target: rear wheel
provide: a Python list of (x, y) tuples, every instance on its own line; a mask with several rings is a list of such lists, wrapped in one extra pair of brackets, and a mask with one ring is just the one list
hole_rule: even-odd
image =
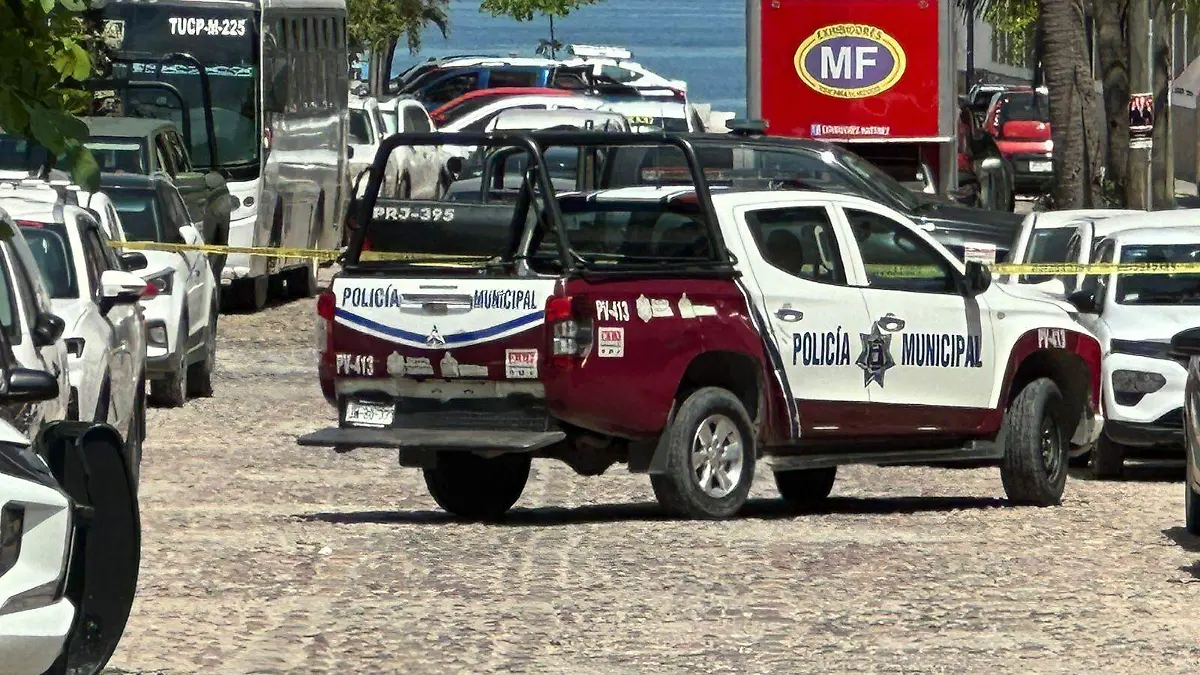
[(1120, 479), (1123, 475), (1124, 463), (1127, 451), (1125, 446), (1109, 439), (1107, 435), (1102, 433), (1091, 453), (1091, 471), (1093, 478), (1101, 480)]
[(216, 341), (218, 312), (215, 298), (210, 311), (210, 317), (206, 329), (204, 353), (203, 360), (188, 367), (187, 382), (189, 394), (195, 397), (211, 397), (213, 393), (212, 377), (214, 372), (217, 346)]
[(187, 399), (187, 333), (188, 319), (185, 312), (179, 334), (177, 348), (179, 355), (178, 364), (172, 372), (160, 378), (150, 381), (150, 399), (157, 406), (172, 408), (183, 406)]
[(724, 388), (704, 387), (689, 395), (680, 406), (673, 422), (667, 430), (667, 466), (665, 474), (651, 474), (652, 487), (661, 506), (671, 515), (699, 519), (722, 519), (734, 516), (744, 506), (754, 475), (756, 452), (750, 419), (741, 400)]
[(311, 261), (299, 267), (289, 270), (287, 279), (288, 295), (293, 298), (309, 298), (315, 296), (319, 290), (317, 278), (317, 264)]
[(1193, 535), (1200, 535), (1200, 494), (1191, 488), (1190, 478), (1185, 478), (1185, 525), (1187, 532)]
[(1069, 436), (1066, 423), (1063, 398), (1057, 385), (1050, 378), (1039, 378), (1027, 384), (1012, 402), (1005, 417), (1005, 451), (1001, 463), (1001, 476), (1005, 491), (1011, 502), (1023, 505), (1048, 506), (1060, 504), (1067, 476)]
[(495, 520), (500, 518), (519, 500), (528, 478), (532, 459), (528, 454), (505, 454), (489, 459), (465, 452), (443, 452), (438, 454), (435, 467), (423, 471), (426, 485), (435, 502), (444, 510), (461, 518), (471, 520)]
[(828, 497), (835, 482), (837, 466), (824, 468), (774, 472), (774, 478), (781, 497), (790, 504), (804, 508), (815, 506)]

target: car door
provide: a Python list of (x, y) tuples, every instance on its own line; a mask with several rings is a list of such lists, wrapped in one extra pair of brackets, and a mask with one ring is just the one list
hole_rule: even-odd
[(156, 144), (161, 144), (170, 168), (169, 172), (174, 183), (184, 201), (190, 221), (207, 237), (211, 237), (211, 232), (207, 231), (203, 222), (209, 189), (205, 181), (204, 174), (194, 170), (190, 163), (190, 159), (183, 147), (182, 141), (174, 131), (163, 131), (156, 136)]
[(897, 213), (876, 204), (865, 202), (854, 205), (839, 205), (854, 260), (854, 283), (861, 287), (870, 318), (869, 329), (861, 332), (862, 343), (879, 349), (879, 356), (864, 372), (876, 421), (871, 426), (901, 433), (935, 431), (972, 425), (974, 412), (988, 409), (995, 372), (1008, 364), (995, 353), (991, 316), (983, 297), (966, 297), (962, 274), (945, 251), (934, 240)]
[[(1085, 275), (1079, 274), (1076, 288), (1080, 292), (1089, 292), (1094, 298), (1097, 311), (1093, 313), (1079, 312), (1078, 321), (1100, 339), (1102, 344), (1106, 344), (1109, 336), (1109, 330), (1102, 318), (1102, 314), (1105, 304), (1109, 299), (1109, 289), (1115, 282), (1116, 274), (1095, 274)], [(1099, 263), (1113, 263), (1115, 256), (1115, 242), (1110, 239), (1103, 239), (1096, 247), (1092, 262)]]
[[(198, 251), (190, 250), (178, 253), (186, 262), (187, 273), (186, 298), (189, 320), (189, 337), (198, 329), (207, 313), (206, 297), (204, 297), (203, 268), (207, 266), (206, 254)], [(167, 218), (167, 227), (173, 227), (177, 230), (181, 226), (190, 224), (187, 219), (187, 214), (182, 199), (177, 191), (168, 188), (160, 191), (160, 195), (164, 198)], [(182, 235), (178, 235), (182, 240)]]
[(754, 305), (762, 310), (771, 343), (779, 354), (791, 398), (796, 402), (802, 435), (835, 433), (866, 409), (869, 399), (863, 369), (858, 362), (870, 356), (863, 351), (860, 336), (870, 324), (861, 290), (847, 284), (847, 262), (836, 238), (832, 206), (819, 200), (743, 208), (737, 211), (738, 231), (752, 274), (745, 277)]
[[(439, 149), (435, 146), (412, 146), (413, 158), (413, 174), (412, 178), (414, 195), (419, 198), (435, 198), (441, 172)], [(405, 133), (431, 133), (433, 129), (432, 122), (423, 107), (415, 103), (403, 106), (401, 118), (402, 127), (401, 131)]]
[(28, 341), (29, 348), (25, 352), (33, 354), (34, 360), (28, 367), (43, 370), (52, 374), (60, 381), (60, 398), (56, 401), (36, 404), (38, 421), (64, 419), (69, 395), (69, 382), (66, 368), (67, 356), (65, 342), (60, 338), (49, 344), (39, 346), (33, 337), (32, 331), (42, 314), (52, 314), (50, 298), (41, 282), (36, 263), (27, 246), (22, 251), (23, 239), (18, 244), (15, 240), (6, 246), (11, 272), (13, 286), (16, 290), (22, 314), (22, 341)]
[[(111, 423), (119, 429), (127, 429), (129, 422), (129, 415), (134, 407), (134, 387), (138, 374), (135, 370), (134, 351), (140, 341), (136, 334), (143, 329), (140, 319), (141, 303), (121, 303), (113, 306), (104, 317), (110, 328), (110, 355), (109, 360), (112, 386), (110, 391), (117, 416)], [(122, 270), (121, 266), (112, 250), (108, 239), (96, 224), (87, 222), (81, 230), (81, 241), (89, 268), (95, 266), (98, 281), (106, 270)], [(96, 287), (99, 291), (99, 282)]]

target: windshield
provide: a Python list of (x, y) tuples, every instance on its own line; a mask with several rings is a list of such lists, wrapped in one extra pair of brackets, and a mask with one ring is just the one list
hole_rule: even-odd
[[(1036, 230), (1032, 233), (1025, 256), (1025, 263), (1061, 263), (1067, 261), (1068, 247), (1076, 228), (1062, 227)], [(1020, 276), (1020, 282), (1033, 284), (1051, 280), (1054, 275), (1035, 275), (1025, 274)]]
[(1028, 121), (1049, 122), (1049, 104), (1047, 95), (1030, 93), (1015, 93), (1006, 95), (1002, 107), (1002, 117), (1004, 121)]
[(362, 145), (371, 145), (373, 142), (368, 116), (365, 110), (359, 109), (351, 109), (349, 112), (349, 133), (352, 143)]
[(85, 145), (92, 153), (99, 165), (101, 172), (144, 174), (148, 171), (146, 160), (147, 150), (143, 143), (126, 139), (99, 137), (92, 137)]
[(0, 170), (17, 171), (34, 171), (47, 164), (51, 158), (49, 154), (41, 145), (23, 138), (4, 134), (0, 136)]
[(52, 298), (78, 298), (79, 294), (73, 258), (65, 225), (40, 223), (35, 225), (22, 225), (21, 230), (31, 250), (44, 283)]
[[(164, 65), (159, 78), (157, 61), (166, 55), (179, 52), (190, 54), (204, 63), (211, 89), (214, 131), (217, 141), (219, 167), (243, 166), (258, 163), (258, 28), (253, 10), (236, 5), (225, 7), (198, 7), (179, 2), (171, 4), (110, 3), (103, 11), (109, 26), (120, 25), (121, 43), (118, 59), (131, 63), (129, 78), (136, 80), (161, 80), (178, 88), (183, 95), (190, 119), (189, 151), (194, 166), (210, 169), (209, 141), (205, 130), (202, 89), (198, 69), (183, 60), (173, 60)], [(184, 113), (175, 97), (162, 89), (137, 89), (128, 91), (122, 102), (126, 116), (150, 117), (174, 121), (182, 131)], [(109, 34), (118, 33), (115, 28), (106, 28)]]
[(119, 215), (127, 239), (133, 241), (153, 241), (160, 242), (165, 240), (161, 232), (161, 220), (157, 201), (154, 191), (147, 189), (123, 189), (119, 190), (108, 190), (107, 192)]
[(906, 188), (889, 175), (857, 155), (851, 152), (839, 149), (836, 153), (840, 163), (865, 182), (867, 186), (875, 188), (877, 192), (881, 192), (893, 201), (903, 206), (905, 210), (911, 211), (919, 207), (920, 203), (910, 190)]
[[(1120, 305), (1200, 305), (1200, 275), (1185, 272), (1178, 274), (1134, 274), (1118, 276), (1115, 288), (1115, 300)], [(1145, 245), (1126, 245), (1121, 248), (1119, 263), (1187, 263), (1194, 264), (1200, 262), (1200, 243)]]

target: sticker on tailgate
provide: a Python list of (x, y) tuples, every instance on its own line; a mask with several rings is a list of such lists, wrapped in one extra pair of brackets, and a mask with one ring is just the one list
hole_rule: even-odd
[(538, 375), (538, 349), (509, 349), (505, 351), (506, 359), (506, 377), (514, 379), (536, 379)]

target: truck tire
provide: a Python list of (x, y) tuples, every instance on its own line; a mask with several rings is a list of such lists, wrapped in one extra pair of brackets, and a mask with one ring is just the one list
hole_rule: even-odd
[(528, 479), (532, 458), (526, 454), (506, 454), (491, 458), (485, 458), (466, 452), (442, 452), (437, 455), (436, 467), (422, 470), (427, 489), (440, 508), (460, 518), (471, 520), (498, 520), (519, 500)]
[(1058, 386), (1050, 378), (1039, 378), (1027, 384), (1015, 398), (1005, 416), (1005, 447), (1000, 469), (1003, 486), (1010, 502), (1022, 505), (1047, 506), (1060, 505), (1067, 475), (1069, 435), (1064, 422), (1064, 402)]
[(215, 297), (211, 303), (209, 323), (205, 330), (205, 350), (203, 360), (188, 366), (187, 380), (188, 394), (194, 397), (203, 398), (212, 397), (214, 390), (212, 381), (215, 368), (217, 341), (217, 322), (219, 314), (217, 301)]
[(1185, 478), (1184, 486), (1185, 488), (1185, 528), (1188, 533), (1194, 535), (1200, 535), (1200, 495), (1193, 490), (1190, 484), (1189, 479)]
[(186, 349), (188, 319), (185, 312), (180, 329), (180, 334), (178, 338), (179, 364), (174, 372), (150, 382), (150, 400), (159, 407), (175, 408), (183, 406), (187, 400), (187, 375), (188, 371)]
[(652, 488), (661, 506), (671, 515), (686, 518), (715, 520), (733, 517), (743, 506), (754, 478), (756, 447), (750, 419), (742, 403), (734, 394), (723, 388), (705, 387), (695, 391), (684, 400), (666, 434), (666, 473), (651, 475)]
[(782, 471), (774, 472), (775, 483), (782, 498), (790, 504), (798, 507), (807, 508), (815, 506), (828, 497), (835, 482), (837, 466), (814, 469), (809, 469)]
[(1101, 480), (1111, 480), (1120, 479), (1123, 475), (1124, 462), (1127, 453), (1125, 446), (1110, 440), (1106, 434), (1102, 433), (1091, 453), (1091, 473), (1094, 479)]

